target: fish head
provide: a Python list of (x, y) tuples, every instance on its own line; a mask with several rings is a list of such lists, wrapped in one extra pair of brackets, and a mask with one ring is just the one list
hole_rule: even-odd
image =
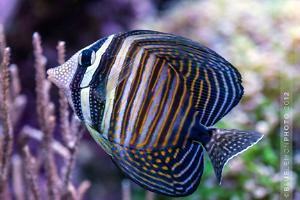
[(104, 53), (104, 49), (101, 47), (105, 45), (106, 38), (103, 38), (88, 46), (82, 49), (77, 52), (68, 60), (63, 64), (54, 68), (50, 68), (47, 72), (48, 76), (48, 79), (64, 92), (70, 104), (74, 109), (73, 105), (77, 102), (73, 102), (72, 93), (80, 94), (80, 91), (85, 88), (89, 87), (92, 81), (92, 78), (95, 72), (99, 67), (101, 58), (103, 53)]
[[(93, 52), (88, 55), (87, 51), (82, 50), (84, 51), (79, 51), (72, 56), (71, 58), (61, 65), (51, 69), (47, 70), (48, 79), (60, 89), (63, 91), (67, 98), (69, 103), (72, 107), (74, 109), (73, 105), (77, 103), (73, 101), (72, 96), (72, 92), (77, 91), (80, 95), (80, 92), (83, 88), (88, 86), (89, 85), (81, 86), (80, 83), (82, 78), (84, 73), (85, 73), (87, 65), (87, 61), (88, 59), (92, 60), (95, 55)], [(91, 56), (91, 58), (87, 57)]]

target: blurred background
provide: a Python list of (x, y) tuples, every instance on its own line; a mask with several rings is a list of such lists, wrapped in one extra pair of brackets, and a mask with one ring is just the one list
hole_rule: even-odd
[[(12, 62), (17, 64), (19, 68), (23, 94), (28, 98), (26, 109), (19, 123), (15, 129), (15, 134), (25, 125), (38, 126), (36, 113), (34, 72), (33, 63), (32, 34), (36, 31), (41, 33), (45, 55), (48, 59), (47, 68), (57, 66), (56, 45), (59, 40), (66, 41), (67, 58), (82, 48), (102, 37), (114, 33), (136, 29), (149, 29), (181, 35), (200, 42), (217, 52), (229, 61), (241, 72), (245, 89), (245, 94), (241, 102), (236, 108), (217, 124), (219, 128), (254, 129), (264, 134), (264, 139), (251, 149), (228, 163), (224, 173), (222, 186), (218, 186), (210, 163), (207, 158), (203, 177), (197, 191), (190, 196), (182, 199), (280, 199), (280, 182), (282, 178), (280, 172), (280, 119), (282, 90), (286, 88), (293, 94), (291, 102), (293, 125), (293, 161), (292, 188), (295, 199), (300, 199), (300, 100), (300, 1), (286, 0), (263, 1), (253, 0), (236, 1), (231, 0), (92, 0), (0, 0), (0, 23), (3, 24), (8, 46), (12, 48)], [(100, 147), (93, 140), (86, 132), (81, 142), (77, 154), (77, 160), (73, 177), (75, 183), (85, 179), (90, 180), (92, 184), (86, 195), (86, 199), (95, 199), (116, 200), (121, 199), (121, 183), (124, 177)], [(133, 199), (145, 199), (145, 191), (132, 183), (132, 191)], [(51, 91), (51, 97), (57, 104), (58, 94), (54, 86)], [(173, 199), (157, 195), (154, 199)]]

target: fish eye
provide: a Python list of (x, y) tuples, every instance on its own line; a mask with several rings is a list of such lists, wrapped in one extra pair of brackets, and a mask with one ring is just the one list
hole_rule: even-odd
[(96, 55), (95, 51), (94, 51), (90, 49), (86, 49), (84, 50), (79, 54), (78, 61), (80, 65), (80, 66), (87, 67), (91, 66), (94, 62), (96, 57)]

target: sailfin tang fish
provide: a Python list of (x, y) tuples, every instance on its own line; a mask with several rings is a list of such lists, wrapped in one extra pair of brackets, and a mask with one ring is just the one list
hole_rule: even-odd
[(221, 181), (223, 167), (229, 159), (247, 149), (261, 139), (262, 135), (254, 131), (225, 130), (211, 127), (238, 104), (243, 94), (243, 88), (241, 84), (241, 76), (237, 69), (211, 49), (189, 39), (171, 34), (145, 30), (139, 30), (116, 34), (103, 38), (77, 52), (63, 65), (48, 70), (49, 79), (56, 85), (64, 90), (69, 102), (77, 116), (82, 120), (97, 143), (109, 154), (114, 162), (128, 177), (141, 186), (148, 190), (170, 196), (185, 196), (195, 192), (200, 182), (204, 167), (203, 157), (205, 150), (211, 159), (218, 181)]

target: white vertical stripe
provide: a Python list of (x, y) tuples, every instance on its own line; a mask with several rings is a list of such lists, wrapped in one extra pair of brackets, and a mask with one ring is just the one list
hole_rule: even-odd
[(109, 74), (107, 85), (107, 91), (108, 91), (116, 87), (118, 83), (120, 73), (122, 69), (126, 56), (127, 53), (133, 41), (133, 37), (128, 37), (123, 43), (121, 48), (119, 52), (116, 56), (115, 62), (114, 63)]
[[(162, 72), (158, 78), (158, 84), (155, 85), (154, 91), (151, 98), (153, 98), (151, 105), (147, 105), (145, 106), (150, 106), (149, 111), (147, 115), (147, 119), (144, 124), (143, 128), (139, 134), (141, 134), (139, 142), (142, 143), (145, 139), (147, 134), (149, 134), (148, 132), (151, 124), (152, 124), (155, 117), (157, 113), (161, 99), (163, 95), (163, 87), (167, 78), (167, 74)], [(155, 56), (151, 55), (150, 56), (146, 65), (152, 67), (150, 68), (148, 73), (145, 73), (146, 69), (143, 75), (141, 84), (139, 86), (137, 94), (133, 105), (138, 107), (137, 112), (133, 113), (132, 114), (132, 122), (128, 125), (128, 129), (130, 127), (134, 130), (133, 128), (138, 118), (139, 109), (142, 103), (145, 99), (144, 99), (146, 94), (145, 90), (148, 86), (150, 79), (149, 81), (153, 68), (153, 66), (155, 62)], [(138, 102), (138, 96), (142, 96), (141, 97)], [(153, 75), (158, 77), (158, 74)], [(157, 96), (154, 99), (153, 96)], [(152, 91), (147, 91), (150, 92)], [(140, 116), (143, 117), (145, 116)]]
[(85, 122), (90, 125), (92, 121), (91, 119), (90, 110), (90, 104), (89, 100), (90, 88), (88, 87), (86, 88), (81, 89), (81, 95), (80, 93), (81, 101), (81, 108), (83, 116)]
[[(205, 116), (205, 115), (207, 108), (208, 105), (210, 101), (213, 101), (210, 99), (215, 97), (212, 97), (212, 85), (210, 81), (208, 72), (206, 71), (209, 70), (204, 68), (203, 73), (204, 71), (205, 83), (207, 83), (207, 92), (204, 88), (203, 93), (207, 93), (207, 97), (205, 101), (205, 103), (202, 108), (202, 112), (200, 120), (199, 120), (201, 124), (205, 125), (207, 125), (202, 122), (204, 121), (202, 121)], [(208, 91), (210, 91), (210, 95), (208, 99)], [(210, 85), (210, 87), (209, 87), (210, 89), (208, 89), (208, 85)], [(207, 75), (207, 79), (206, 77)]]
[[(147, 87), (147, 83), (149, 78), (151, 74), (151, 72), (155, 58), (153, 55), (150, 55), (150, 56), (147, 61), (147, 63), (144, 63), (145, 67), (145, 68), (142, 73), (142, 76), (140, 84), (138, 86), (137, 91), (135, 97), (131, 97), (134, 98), (134, 99), (131, 110), (130, 118), (126, 132), (125, 145), (129, 145), (130, 144), (130, 140), (132, 136), (134, 130), (134, 126), (136, 122), (140, 108), (141, 105), (144, 99), (146, 94), (145, 90)], [(147, 122), (148, 121), (151, 119), (147, 118)]]
[[(121, 134), (122, 124), (123, 119), (125, 110), (126, 110), (128, 101), (128, 97), (130, 90), (132, 84), (135, 77), (141, 60), (141, 56), (142, 56), (144, 50), (142, 49), (140, 49), (135, 58), (132, 64), (132, 70), (127, 82), (126, 83), (124, 91), (122, 97), (121, 101), (121, 105), (119, 117), (120, 120), (117, 123), (118, 129), (115, 130), (117, 134)], [(128, 143), (128, 139), (130, 142), (131, 134), (127, 129), (126, 133), (126, 137), (125, 139)], [(117, 141), (119, 141), (120, 138), (117, 137)], [(131, 97), (134, 98), (136, 97)], [(133, 114), (132, 112), (131, 115)], [(126, 101), (126, 105), (125, 103)]]
[[(116, 56), (116, 59), (113, 65), (109, 74), (109, 76), (107, 86), (107, 91), (109, 91), (117, 86), (119, 78), (119, 76), (123, 66), (127, 53), (133, 42), (144, 38), (148, 36), (146, 35), (133, 35), (135, 36), (130, 36), (125, 39), (119, 52)], [(152, 35), (149, 36), (153, 37)]]
[(133, 67), (130, 75), (125, 85), (125, 87), (121, 98), (120, 105), (120, 112), (118, 116), (119, 121), (116, 121), (116, 126), (115, 133), (117, 134), (116, 141), (118, 143), (120, 142), (122, 129), (122, 124), (124, 116), (125, 111), (127, 107), (128, 100), (129, 100), (128, 98), (131, 86), (133, 82), (133, 80), (136, 74), (137, 69), (139, 65), (141, 56), (141, 52), (144, 50), (140, 50), (137, 56), (132, 65), (134, 65), (131, 67)]
[[(119, 76), (126, 57), (126, 54), (131, 45), (133, 41), (133, 37), (128, 37), (123, 43), (121, 48), (119, 52), (116, 56), (115, 62), (114, 63), (109, 74), (107, 85), (106, 87), (107, 91), (107, 95), (106, 105), (104, 111), (105, 115), (105, 119), (103, 121), (103, 126), (102, 124), (104, 136), (105, 134), (107, 136), (110, 125), (111, 116), (113, 107), (114, 107), (115, 89), (118, 83)], [(120, 139), (118, 134), (117, 141), (118, 143)]]
[[(238, 75), (239, 72), (236, 72), (232, 67), (228, 66), (229, 65), (223, 62), (220, 63), (221, 66), (227, 68), (228, 70), (228, 74), (227, 72), (229, 79), (230, 77), (230, 82), (232, 86), (233, 94), (234, 94), (230, 104), (230, 106), (228, 106), (225, 112), (225, 113), (229, 111), (229, 107), (230, 109), (237, 95), (241, 95), (242, 89), (240, 84), (238, 80), (239, 80)], [(232, 74), (234, 76), (234, 80), (232, 76)], [(236, 89), (238, 89), (238, 92), (236, 92)], [(237, 88), (235, 87), (236, 85), (237, 87)]]
[(107, 139), (108, 137), (108, 133), (110, 120), (113, 106), (114, 101), (115, 89), (115, 88), (107, 94), (105, 104), (104, 115), (102, 121), (101, 127), (102, 129), (101, 131), (103, 135), (103, 137)]
[(215, 115), (215, 117), (212, 122), (214, 124), (218, 117), (220, 117), (220, 113), (222, 112), (223, 114), (223, 109), (226, 102), (227, 102), (228, 94), (228, 87), (226, 81), (224, 77), (224, 74), (222, 73), (219, 74), (223, 77), (222, 78), (223, 83), (221, 83), (225, 88), (225, 92), (223, 92), (225, 95), (225, 97), (224, 97), (222, 105), (220, 109), (219, 108), (219, 112)]
[(232, 105), (236, 97), (236, 91), (235, 86), (232, 79), (231, 75), (229, 73), (229, 76), (228, 76), (230, 80), (232, 90), (233, 90), (232, 94), (234, 95), (231, 97), (230, 105), (228, 105), (226, 111), (225, 110), (224, 114), (228, 112), (231, 107), (232, 109)]
[[(116, 58), (115, 61), (112, 67), (108, 77), (108, 81), (106, 87), (107, 92), (106, 103), (104, 111), (105, 114), (102, 125), (103, 133), (107, 136), (109, 130), (111, 117), (112, 113), (112, 108), (114, 107), (115, 89), (117, 86), (119, 78), (120, 73), (122, 69), (128, 50), (131, 46), (132, 43), (137, 40), (147, 37), (147, 35), (134, 35), (126, 38), (122, 44), (120, 50), (116, 56), (115, 54)], [(117, 140), (119, 141), (119, 136), (118, 134)], [(149, 36), (153, 37), (153, 34)], [(122, 120), (121, 118), (118, 119)]]
[[(115, 35), (110, 35), (103, 44), (100, 49), (96, 52), (96, 56), (95, 61), (92, 65), (88, 67), (81, 82), (80, 87), (85, 87), (89, 85), (92, 78), (98, 67), (101, 60), (102, 56), (105, 52), (109, 46), (114, 36)], [(93, 45), (90, 45), (89, 47), (82, 49), (84, 50), (89, 48)]]
[(217, 91), (216, 92), (217, 96), (213, 105), (213, 106), (210, 111), (206, 111), (211, 113), (209, 115), (206, 119), (205, 125), (206, 124), (207, 126), (207, 124), (210, 120), (211, 117), (214, 112), (215, 108), (218, 103), (219, 99), (220, 91), (219, 83), (217, 79), (216, 74), (213, 69), (212, 71), (209, 67), (208, 70), (210, 70), (213, 75), (212, 75), (214, 79), (215, 87)]
[[(161, 114), (161, 118), (160, 116), (159, 121), (151, 136), (151, 140), (148, 146), (151, 147), (153, 146), (159, 134), (166, 116), (171, 103), (172, 98), (175, 91), (176, 80), (174, 78), (171, 83), (171, 85), (169, 89), (169, 93), (167, 97), (165, 106), (163, 108), (163, 112)], [(143, 142), (145, 138), (146, 132), (142, 134), (143, 137), (140, 137), (139, 143), (141, 143)], [(167, 73), (167, 71), (168, 70), (162, 69), (166, 71), (165, 73)], [(164, 91), (164, 93), (166, 92), (168, 91)], [(166, 78), (167, 80), (167, 77)]]

